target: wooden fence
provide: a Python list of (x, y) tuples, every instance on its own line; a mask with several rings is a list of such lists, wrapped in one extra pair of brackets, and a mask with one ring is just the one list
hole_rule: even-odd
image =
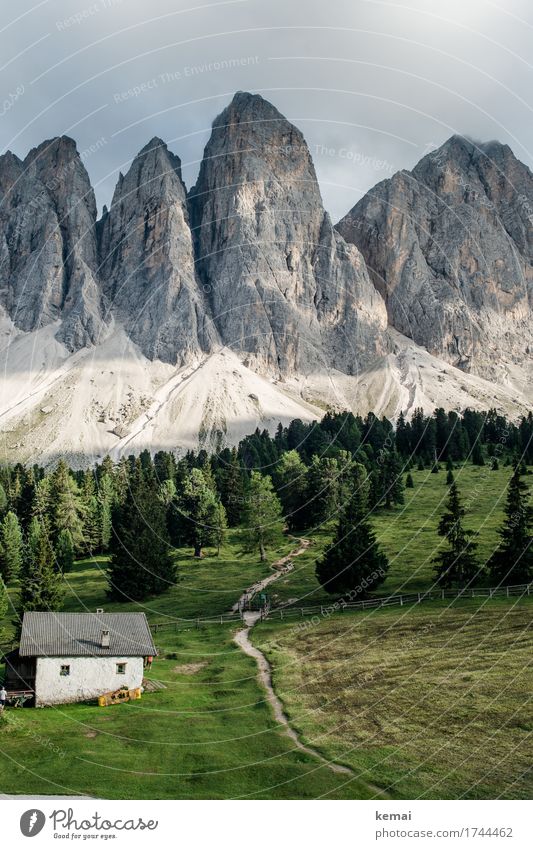
[[(263, 618), (270, 620), (312, 616), (326, 617), (334, 613), (349, 610), (361, 610), (395, 606), (412, 606), (428, 601), (480, 598), (507, 598), (533, 595), (533, 583), (510, 586), (486, 588), (482, 587), (466, 588), (459, 590), (439, 590), (408, 594), (394, 595), (386, 597), (376, 597), (360, 601), (348, 602), (341, 599), (328, 605), (304, 606), (293, 605), (284, 607), (269, 608)], [(154, 634), (162, 630), (181, 630), (201, 627), (205, 625), (233, 623), (241, 621), (241, 613), (226, 613), (216, 617), (204, 618), (168, 620), (149, 624)]]

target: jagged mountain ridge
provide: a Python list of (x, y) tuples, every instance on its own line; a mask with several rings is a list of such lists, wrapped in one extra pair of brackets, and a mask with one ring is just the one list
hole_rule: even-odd
[[(238, 93), (215, 121), (195, 186), (186, 194), (179, 158), (158, 137), (150, 140), (118, 181), (110, 208), (97, 223), (94, 193), (73, 141), (64, 137), (41, 144), (22, 161), (9, 152), (0, 158), (0, 316), (5, 399), (0, 407), (4, 454), (11, 459), (66, 453), (72, 458), (151, 447), (192, 447), (194, 428), (202, 445), (231, 444), (248, 430), (296, 417), (315, 419), (325, 407), (371, 409), (391, 416), (416, 405), (454, 408), (494, 406), (509, 414), (519, 414), (532, 406), (531, 375), (524, 366), (531, 329), (530, 267), (531, 223), (526, 216), (531, 174), (504, 145), (494, 145), (493, 164), (474, 162), (469, 142), (454, 138), (410, 172), (403, 172), (375, 187), (335, 229), (324, 209), (312, 161), (303, 135), (261, 96)], [(497, 270), (485, 288), (475, 247), (481, 241), (483, 258)], [(440, 269), (436, 259), (446, 238), (448, 265)], [(494, 241), (502, 254), (502, 227), (513, 249), (498, 257)], [(403, 297), (409, 319), (395, 303)]]
[(385, 298), (390, 324), (435, 355), (459, 367), (490, 379), (501, 379), (508, 363), (533, 365), (531, 358), (533, 351), (533, 173), (515, 157), (509, 147), (496, 142), (481, 144), (455, 135), (440, 148), (424, 157), (411, 172), (403, 170), (372, 188), (337, 225), (339, 232), (361, 250), (375, 286)]

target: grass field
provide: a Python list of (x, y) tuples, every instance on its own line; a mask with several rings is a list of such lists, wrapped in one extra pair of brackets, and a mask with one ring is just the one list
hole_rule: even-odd
[[(374, 796), (374, 787), (385, 788), (392, 797), (525, 795), (531, 792), (530, 701), (533, 684), (525, 666), (531, 662), (532, 643), (526, 633), (533, 609), (532, 603), (494, 602), (476, 607), (464, 601), (448, 610), (432, 603), (409, 611), (394, 609), (333, 617), (305, 630), (276, 620), (260, 625), (253, 637), (274, 663), (274, 683), (294, 723), (309, 743), (354, 768), (358, 777), (334, 774), (313, 757), (299, 751), (276, 726), (256, 678), (255, 663), (233, 645), (230, 625), (158, 631), (155, 639), (161, 651), (152, 674), (168, 686), (164, 691), (145, 695), (141, 701), (105, 709), (89, 704), (6, 712), (5, 724), (0, 725), (0, 746), (5, 766), (0, 783), (0, 792), (36, 794), (71, 793), (113, 798), (362, 798)], [(238, 532), (231, 531), (219, 557), (209, 549), (202, 560), (195, 560), (190, 549), (176, 551), (180, 581), (169, 592), (140, 606), (112, 604), (106, 599), (105, 559), (80, 561), (69, 576), (64, 611), (144, 609), (150, 621), (214, 617), (228, 610), (247, 586), (270, 573), (269, 564), (298, 546), (294, 538), (286, 537), (276, 550), (269, 551), (267, 564), (243, 552)], [(447, 491), (444, 473), (414, 472), (415, 489), (406, 491), (405, 507), (375, 517), (377, 533), (391, 561), (391, 571), (380, 593), (425, 589), (431, 584), (436, 528)], [(487, 557), (496, 542), (510, 469), (497, 471), (467, 467), (455, 472), (464, 500), (470, 499), (469, 527), (480, 531), (480, 554)], [(331, 527), (312, 534), (312, 546), (293, 562), (295, 568), (270, 587), (275, 603), (305, 598), (306, 603), (330, 602), (314, 578), (315, 561), (331, 537)]]
[(364, 779), (345, 785), (346, 776), (336, 775), (311, 757), (294, 750), (294, 744), (277, 729), (256, 678), (255, 664), (232, 643), (230, 630), (220, 625), (178, 633), (168, 632), (156, 640), (164, 655), (155, 661), (152, 676), (168, 685), (166, 690), (144, 695), (142, 700), (102, 709), (90, 703), (32, 710), (5, 711), (9, 724), (0, 726), (0, 744), (3, 765), (0, 792), (34, 794), (86, 794), (103, 798), (315, 798), (326, 792), (338, 798), (371, 797)]
[[(432, 560), (441, 541), (437, 533), (437, 526), (443, 511), (448, 491), (445, 470), (433, 475), (428, 471), (412, 470), (414, 489), (405, 489), (405, 505), (394, 509), (377, 511), (372, 520), (379, 540), (389, 559), (390, 569), (385, 581), (377, 590), (378, 594), (419, 592), (433, 585), (433, 571)], [(485, 562), (498, 544), (498, 530), (502, 522), (507, 486), (511, 473), (511, 468), (503, 468), (493, 472), (488, 466), (478, 467), (469, 464), (455, 469), (454, 474), (467, 514), (465, 518), (465, 527), (478, 532), (478, 553), (481, 564)], [(322, 604), (332, 600), (317, 583), (314, 572), (316, 559), (331, 537), (331, 526), (312, 534), (314, 545), (296, 561), (294, 572), (275, 584), (275, 600), (281, 604), (295, 599), (305, 600), (305, 604)], [(530, 490), (533, 490), (533, 475), (524, 479), (530, 481)]]
[(341, 614), (307, 627), (268, 621), (254, 630), (254, 642), (268, 657), (274, 669), (274, 685), (292, 723), (306, 741), (327, 756), (352, 767), (358, 775), (385, 789), (393, 798), (530, 798), (533, 791), (533, 674), (532, 599), (517, 603), (461, 601), (450, 608), (439, 604), (428, 604), (417, 608)]
[[(138, 605), (131, 603), (110, 602), (106, 595), (106, 557), (90, 558), (77, 561), (73, 570), (66, 577), (66, 593), (62, 609), (66, 611), (95, 611), (97, 607), (103, 607), (108, 611), (139, 610), (144, 611), (150, 621), (164, 622), (168, 618), (194, 619), (215, 617), (229, 610), (246, 588), (261, 578), (270, 574), (270, 563), (289, 552), (295, 545), (294, 539), (285, 537), (277, 548), (268, 550), (268, 561), (262, 564), (258, 557), (243, 552), (238, 531), (230, 530), (219, 557), (214, 549), (206, 549), (202, 559), (195, 559), (191, 548), (177, 550), (178, 580), (177, 584), (161, 596), (147, 600)], [(1, 623), (8, 634), (13, 632), (11, 624), (14, 615), (12, 611)], [(9, 588), (13, 605), (17, 603), (18, 586), (14, 585)]]

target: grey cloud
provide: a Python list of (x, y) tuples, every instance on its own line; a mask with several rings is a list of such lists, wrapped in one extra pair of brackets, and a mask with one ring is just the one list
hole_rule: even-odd
[(97, 193), (99, 204), (109, 203), (118, 174), (154, 134), (164, 139), (181, 158), (186, 184), (193, 184), (211, 123), (237, 89), (260, 92), (303, 130), (313, 154), (325, 204), (335, 219), (341, 216), (369, 188), (394, 170), (411, 167), (425, 152), (456, 132), (506, 142), (527, 165), (533, 165), (532, 76), (530, 57), (533, 11), (527, 2), (514, 2), (510, 11), (483, 0), (439, 2), (428, 0), (400, 2), (251, 0), (215, 3), (165, 0), (53, 0), (37, 6), (35, 0), (23, 0), (2, 24), (2, 114), (0, 147), (22, 155), (44, 139), (65, 133), (76, 138)]

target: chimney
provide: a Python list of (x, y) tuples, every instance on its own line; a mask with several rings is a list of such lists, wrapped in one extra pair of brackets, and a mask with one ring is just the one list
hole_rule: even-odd
[(110, 646), (110, 634), (109, 630), (102, 630), (101, 635), (101, 647), (104, 648), (109, 648)]

